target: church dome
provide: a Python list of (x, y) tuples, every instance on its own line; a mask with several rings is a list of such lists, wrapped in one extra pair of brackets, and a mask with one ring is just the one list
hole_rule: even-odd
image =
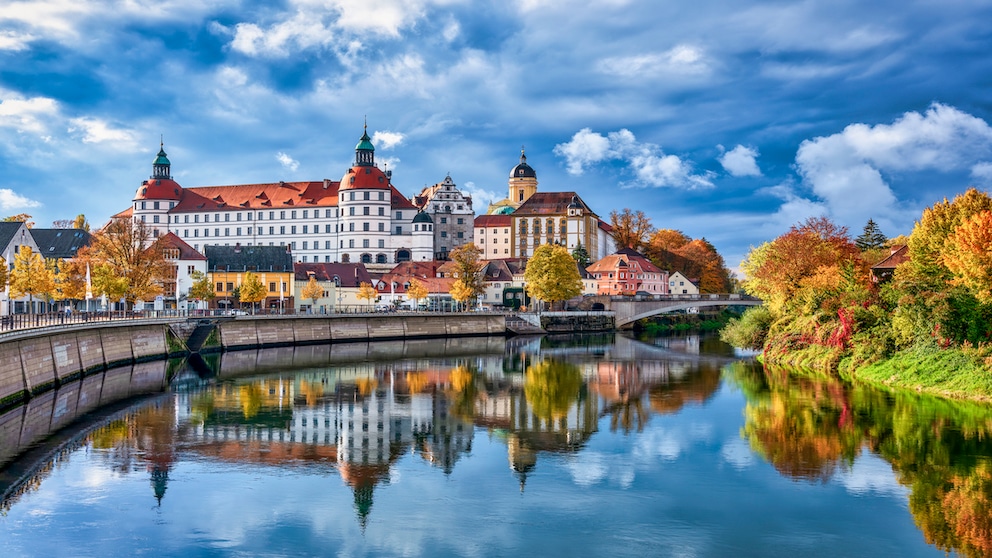
[(511, 170), (510, 178), (536, 178), (536, 173), (533, 168), (528, 165), (526, 161), (526, 156), (522, 148), (520, 159), (520, 163)]
[(415, 223), (433, 223), (432, 219), (425, 211), (421, 211), (417, 213), (412, 222)]
[(378, 167), (370, 166), (360, 166), (356, 165), (348, 170), (340, 182), (340, 190), (355, 189), (389, 189), (390, 178)]

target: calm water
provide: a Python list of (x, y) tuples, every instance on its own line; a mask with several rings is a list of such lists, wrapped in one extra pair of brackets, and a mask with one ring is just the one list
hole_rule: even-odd
[[(93, 376), (0, 418), (0, 490), (10, 488), (0, 516), (0, 556), (648, 556), (942, 556), (946, 550), (970, 556), (992, 554), (992, 410), (987, 406), (942, 401), (766, 371), (715, 340), (690, 336), (638, 341), (622, 337), (600, 336), (536, 340), (483, 339), (276, 349), (228, 354), (197, 365), (150, 363)], [(59, 434), (59, 447), (37, 447), (14, 461), (19, 446), (58, 430), (77, 415), (130, 396), (128, 402)], [(132, 398), (160, 390), (168, 376), (173, 384), (168, 393)]]

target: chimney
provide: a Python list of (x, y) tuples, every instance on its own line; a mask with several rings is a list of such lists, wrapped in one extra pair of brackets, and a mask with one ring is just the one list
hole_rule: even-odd
[(325, 190), (329, 188), (331, 182), (330, 179), (323, 179), (323, 189), (325, 189)]

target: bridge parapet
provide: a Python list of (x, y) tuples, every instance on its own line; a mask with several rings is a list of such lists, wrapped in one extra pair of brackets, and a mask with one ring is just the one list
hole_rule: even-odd
[(642, 295), (626, 296), (602, 296), (596, 297), (596, 302), (602, 304), (604, 309), (614, 312), (616, 316), (616, 326), (620, 328), (629, 327), (636, 321), (660, 314), (695, 308), (723, 306), (757, 306), (764, 303), (759, 299), (737, 293), (705, 293), (701, 294)]

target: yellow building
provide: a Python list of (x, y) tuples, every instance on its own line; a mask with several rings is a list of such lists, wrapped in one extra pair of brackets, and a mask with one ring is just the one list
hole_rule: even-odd
[(247, 273), (251, 272), (259, 278), (266, 290), (266, 296), (259, 305), (261, 309), (269, 311), (280, 311), (294, 308), (295, 295), (293, 256), (287, 247), (277, 246), (205, 246), (205, 255), (207, 259), (208, 275), (215, 287), (215, 297), (211, 304), (211, 308), (226, 309), (240, 308), (240, 302), (235, 296), (235, 291), (244, 283)]

